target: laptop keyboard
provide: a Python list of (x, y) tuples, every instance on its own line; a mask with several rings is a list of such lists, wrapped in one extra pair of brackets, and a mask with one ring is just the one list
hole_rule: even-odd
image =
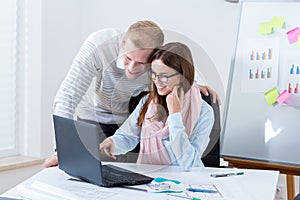
[(107, 170), (104, 166), (102, 169), (102, 172), (104, 180), (106, 180), (110, 182), (125, 183), (135, 182), (134, 181), (132, 178), (122, 175), (112, 172), (108, 169)]
[(134, 185), (145, 184), (150, 183), (153, 179), (153, 178), (140, 174), (115, 166), (111, 165), (102, 165), (102, 180), (104, 185), (102, 186), (106, 186), (110, 187), (113, 186), (130, 185)]

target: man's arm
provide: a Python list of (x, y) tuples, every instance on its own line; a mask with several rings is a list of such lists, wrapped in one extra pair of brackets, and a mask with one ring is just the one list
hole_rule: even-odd
[[(83, 96), (87, 91), (93, 79), (98, 72), (95, 66), (98, 66), (98, 70), (102, 68), (100, 63), (95, 62), (96, 51), (96, 47), (90, 42), (86, 41), (82, 46), (80, 50), (76, 56), (67, 75), (63, 81), (56, 95), (54, 102), (54, 114), (64, 117), (72, 119), (76, 108), (78, 104), (81, 100)], [(51, 157), (47, 158), (43, 164), (45, 168), (59, 165), (58, 164), (57, 154)]]
[(106, 139), (99, 145), (102, 152), (108, 156), (114, 158), (113, 156), (116, 155), (124, 154), (133, 149), (134, 149), (139, 142), (140, 140), (140, 128), (139, 128), (137, 123), (140, 111), (148, 98), (149, 95), (145, 95), (140, 101), (133, 112), (130, 115), (127, 119), (122, 125), (116, 132), (114, 135)]
[(78, 104), (81, 100), (83, 96), (87, 91), (91, 83), (93, 78), (95, 77), (98, 72), (97, 71), (102, 69), (101, 63), (97, 62), (98, 59), (95, 59), (96, 55), (96, 48), (94, 44), (88, 41), (86, 41), (83, 45), (78, 53), (75, 58), (67, 75), (63, 81), (56, 95), (54, 102), (54, 114), (57, 115), (68, 118), (73, 118), (73, 115)]

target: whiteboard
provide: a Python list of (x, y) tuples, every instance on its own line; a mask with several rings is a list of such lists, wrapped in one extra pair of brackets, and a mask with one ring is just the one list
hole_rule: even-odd
[[(229, 157), (244, 158), (254, 160), (293, 165), (300, 166), (300, 96), (296, 89), (300, 83), (300, 75), (299, 71), (300, 63), (300, 47), (295, 42), (290, 43), (287, 32), (295, 28), (300, 27), (300, 1), (265, 2), (257, 1), (243, 1), (241, 5), (240, 21), (237, 36), (236, 48), (233, 56), (226, 98), (225, 109), (221, 141), (221, 157)], [(280, 104), (268, 105), (263, 93), (275, 87), (280, 94), (285, 89), (290, 89), (293, 104)], [(273, 17), (284, 17), (285, 21), (283, 28), (273, 28), (273, 33), (269, 34), (260, 34), (260, 23), (272, 21)]]

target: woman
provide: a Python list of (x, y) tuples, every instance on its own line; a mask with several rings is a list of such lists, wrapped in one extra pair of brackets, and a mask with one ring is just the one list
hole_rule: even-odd
[(182, 166), (184, 170), (189, 170), (194, 166), (203, 166), (201, 157), (209, 141), (209, 136), (214, 120), (212, 108), (205, 102), (201, 98), (200, 92), (194, 83), (194, 67), (191, 53), (189, 49), (186, 45), (179, 43), (169, 43), (154, 52), (150, 59), (151, 64), (151, 68), (149, 72), (150, 81), (149, 88), (150, 94), (143, 98), (137, 107), (129, 117), (113, 136), (106, 139), (100, 145), (101, 151), (111, 157), (115, 158), (115, 155), (123, 154), (131, 150), (140, 142), (140, 151), (137, 163), (173, 165), (178, 165)]

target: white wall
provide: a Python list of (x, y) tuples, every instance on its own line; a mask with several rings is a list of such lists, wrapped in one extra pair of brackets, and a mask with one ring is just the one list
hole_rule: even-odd
[(52, 119), (53, 109), (53, 101), (56, 93), (72, 62), (84, 39), (82, 35), (83, 26), (82, 25), (82, 1), (80, 0), (46, 0), (42, 2), (42, 79), (41, 86), (42, 84), (41, 106), (42, 118), (41, 122), (43, 138), (42, 141), (42, 155), (48, 157), (54, 153), (53, 149), (54, 149), (53, 143), (54, 143)]
[(52, 105), (55, 94), (83, 41), (89, 34), (99, 29), (107, 27), (113, 27), (125, 31), (130, 24), (138, 20), (145, 19), (153, 20), (157, 23), (164, 29), (177, 32), (192, 40), (206, 52), (217, 69), (221, 78), (221, 85), (214, 86), (214, 77), (207, 77), (209, 85), (211, 85), (221, 94), (223, 105), (225, 100), (225, 94), (231, 58), (235, 44), (235, 38), (239, 14), (239, 4), (228, 3), (222, 0), (191, 0), (187, 1), (177, 0), (162, 0), (143, 1), (133, 0), (129, 1), (109, 0), (90, 0), (86, 1), (82, 0), (47, 0), (42, 2), (42, 112), (42, 127), (43, 137), (42, 141), (43, 145), (42, 154), (46, 156), (52, 155), (53, 135), (53, 131), (51, 117), (53, 110)]
[[(84, 21), (94, 20), (94, 23), (84, 23), (84, 35), (88, 35), (91, 31), (106, 27), (115, 27), (124, 30), (133, 22), (142, 19), (148, 19), (153, 20), (159, 24), (163, 29), (172, 30), (182, 34), (193, 40), (205, 50), (212, 59), (222, 76), (224, 85), (226, 85), (229, 71), (230, 60), (235, 43), (235, 37), (239, 16), (239, 4), (229, 3), (223, 0), (191, 0), (187, 1), (175, 0), (166, 0), (162, 1), (158, 0), (144, 1), (133, 0), (129, 1), (124, 1), (112, 0), (108, 1), (90, 0), (88, 4), (84, 4)], [(99, 10), (97, 12), (95, 8)]]

